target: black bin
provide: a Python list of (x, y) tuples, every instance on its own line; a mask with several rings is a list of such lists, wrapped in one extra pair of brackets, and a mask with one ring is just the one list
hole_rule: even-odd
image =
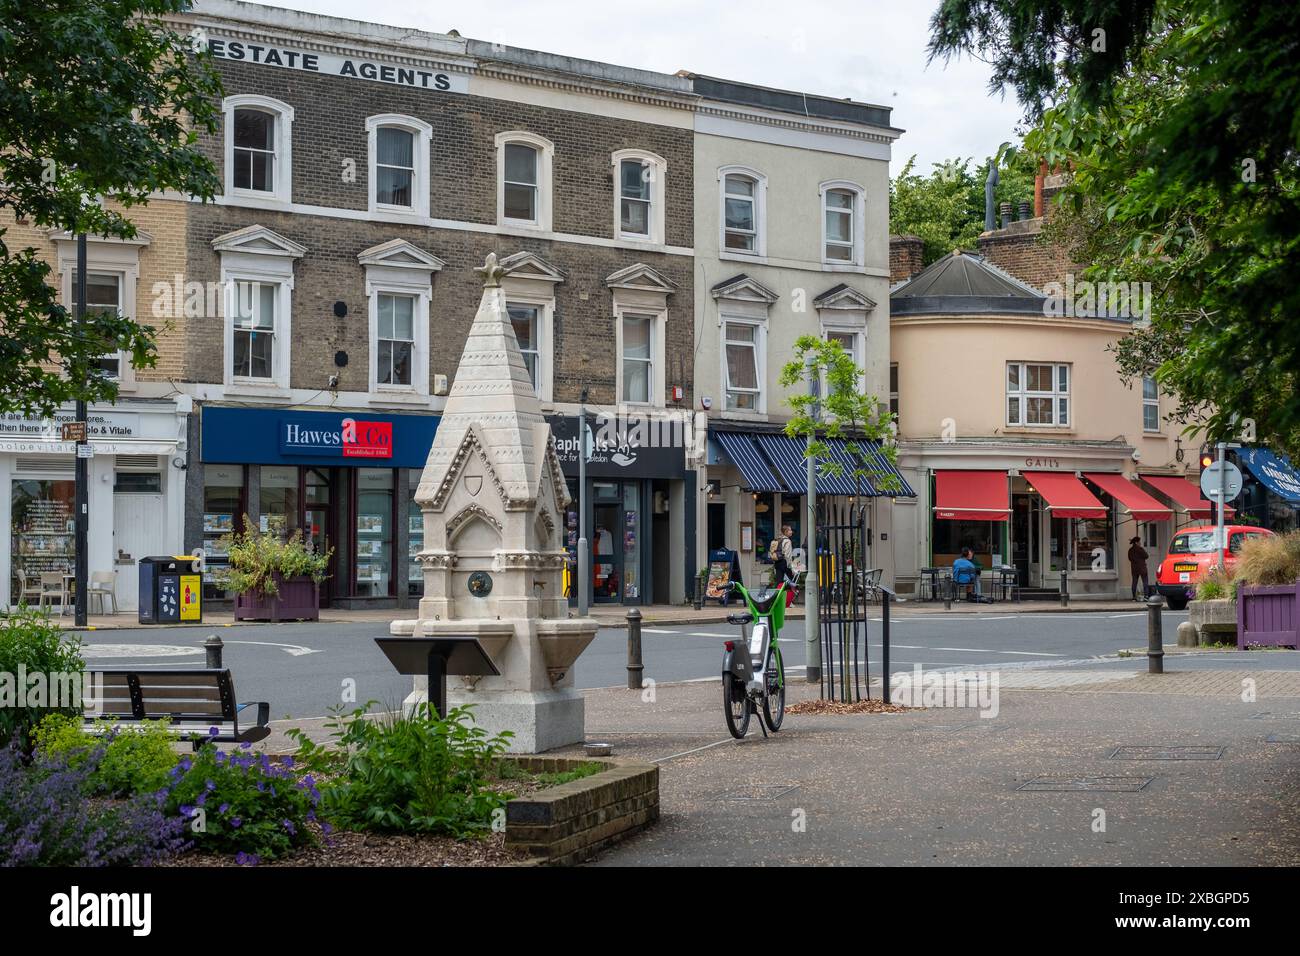
[(150, 556), (139, 560), (139, 604), (138, 619), (140, 624), (159, 624), (201, 622), (202, 597), (202, 572), (201, 559), (190, 556)]

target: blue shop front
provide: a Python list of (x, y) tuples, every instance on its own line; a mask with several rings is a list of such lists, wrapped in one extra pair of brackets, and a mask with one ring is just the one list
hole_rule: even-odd
[[(422, 515), (413, 498), (440, 420), (433, 414), (383, 414), (365, 410), (294, 410), (262, 407), (252, 408), (209, 404), (200, 407), (200, 440), (189, 467), (199, 470), (202, 481), (191, 480), (186, 522), (187, 549), (202, 546), (211, 565), (218, 566), (226, 560), (224, 536), (248, 523), (287, 535), (299, 530), (310, 548), (331, 552), (329, 577), (322, 587), (322, 607), (414, 607), (422, 592), (422, 577), (416, 557), (423, 544)], [(206, 600), (229, 598), (208, 584)]]

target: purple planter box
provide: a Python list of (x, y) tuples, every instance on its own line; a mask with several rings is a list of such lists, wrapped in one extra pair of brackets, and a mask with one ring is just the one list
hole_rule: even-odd
[(285, 580), (277, 574), (275, 578), (280, 593), (273, 597), (256, 592), (241, 593), (235, 596), (234, 616), (236, 620), (265, 620), (273, 622), (284, 620), (309, 620), (314, 621), (319, 619), (319, 585), (309, 577), (299, 577)]
[(1238, 592), (1237, 607), (1237, 641), (1239, 650), (1250, 646), (1283, 646), (1297, 648), (1300, 644), (1300, 580), (1293, 585), (1241, 586)]

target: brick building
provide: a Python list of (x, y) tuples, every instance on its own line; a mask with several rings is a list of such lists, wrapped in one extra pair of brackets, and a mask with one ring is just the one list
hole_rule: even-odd
[[(118, 570), (120, 594), (134, 591), (134, 563), (142, 555), (202, 549), (219, 565), (222, 536), (248, 518), (260, 527), (294, 529), (334, 555), (323, 596), (326, 603), (412, 606), (419, 594), (422, 521), (412, 498), (481, 292), (476, 268), (491, 251), (511, 270), (504, 281), (517, 336), (549, 419), (575, 498), (579, 434), (593, 435), (586, 492), (597, 602), (681, 602), (690, 596), (716, 510), (704, 506), (711, 487), (735, 476), (703, 433), (715, 423), (780, 427), (778, 365), (801, 332), (839, 336), (863, 361), (871, 391), (884, 394), (888, 351), (887, 162), (894, 131), (883, 108), (686, 74), (660, 74), (425, 32), (225, 0), (202, 0), (172, 22), (210, 52), (224, 85), (220, 130), (199, 140), (223, 182), (214, 203), (162, 195), (132, 214), (143, 233), (137, 244), (91, 243), (90, 273), (113, 279), (114, 306), (159, 328), (159, 368), (135, 374), (119, 362), (123, 395), (115, 408), (97, 411), (122, 450), (114, 459), (102, 444), (92, 496), (92, 570)], [(725, 329), (757, 322), (764, 327), (762, 411), (726, 407)], [(50, 438), (51, 423), (13, 423), (14, 438), (37, 431), (49, 458), (35, 497), (59, 498), (71, 451)], [(68, 237), (32, 235), (69, 289)], [(732, 547), (754, 498), (736, 495), (723, 537)], [(730, 222), (744, 203), (728, 193), (749, 183), (750, 223)], [(0, 480), (28, 467), (0, 450)], [(739, 250), (723, 235), (750, 228), (756, 245)], [(571, 545), (576, 546), (578, 514), (565, 515)], [(162, 508), (166, 523), (143, 519)]]
[[(114, 309), (153, 325), (160, 345), (157, 367), (134, 370), (121, 353), (104, 355), (101, 370), (119, 381), (117, 404), (89, 407), (88, 428), (93, 456), (89, 464), (88, 569), (94, 577), (116, 582), (117, 606), (129, 610), (136, 606), (136, 561), (147, 554), (172, 553), (182, 544), (186, 485), (187, 423), (193, 400), (172, 384), (184, 376), (184, 343), (189, 331), (186, 318), (156, 308), (151, 289), (184, 272), (186, 202), (160, 199), (130, 212), (139, 234), (130, 241), (90, 237), (87, 244), (87, 309)], [(50, 421), (10, 413), (0, 416), (0, 486), (10, 503), (0, 509), (0, 606), (39, 602), (41, 589), (54, 592), (45, 601), (69, 611), (75, 555), (73, 525), (75, 487), (73, 444), (61, 440), (60, 423), (73, 420), (73, 406), (67, 405)], [(48, 264), (62, 303), (75, 304), (76, 238), (64, 232), (37, 228), (9, 217), (0, 223), (9, 249), (34, 248)]]
[[(297, 528), (335, 553), (325, 601), (412, 603), (422, 585), (417, 560), (423, 530), (413, 492), (479, 297), (481, 279), (473, 270), (492, 251), (512, 270), (505, 282), (520, 343), (563, 449), (576, 447), (578, 403), (583, 397), (614, 430), (591, 469), (597, 600), (666, 601), (685, 597), (688, 567), (655, 569), (652, 555), (685, 548), (688, 495), (684, 448), (634, 450), (625, 439), (627, 420), (684, 417), (693, 402), (692, 105), (690, 80), (425, 33), (222, 0), (211, 0), (183, 19), (213, 55), (225, 88), (222, 129), (201, 144), (221, 172), (225, 189), (214, 204), (190, 203), (185, 243), (186, 282), (220, 290), (221, 311), (186, 337), (183, 378), (199, 409), (192, 426), (185, 546), (216, 550), (218, 536), (243, 514), (262, 524)], [(357, 455), (340, 441), (349, 421), (384, 447)]]

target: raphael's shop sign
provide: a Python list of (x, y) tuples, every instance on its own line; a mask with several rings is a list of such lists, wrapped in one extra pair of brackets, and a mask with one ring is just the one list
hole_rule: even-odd
[(401, 66), (367, 58), (344, 57), (331, 54), (305, 51), (283, 46), (212, 37), (205, 42), (208, 50), (216, 59), (272, 66), (332, 76), (388, 83), (412, 88), (462, 94), (469, 93), (467, 76), (405, 65)]

